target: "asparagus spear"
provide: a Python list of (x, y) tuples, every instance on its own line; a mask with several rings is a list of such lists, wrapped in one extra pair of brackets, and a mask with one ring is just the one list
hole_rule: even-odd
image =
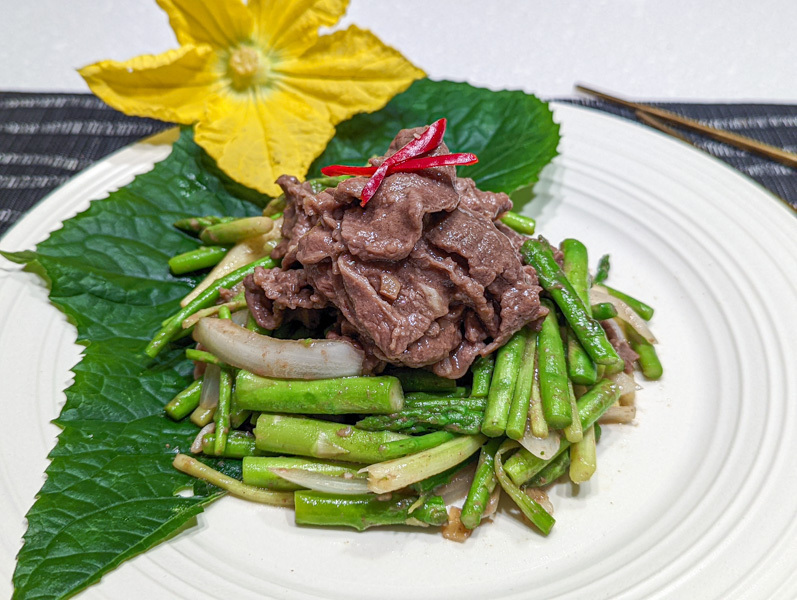
[(497, 351), (496, 363), (488, 397), (488, 401), (482, 425), (482, 432), (491, 437), (496, 437), (504, 434), (523, 352), (527, 338), (529, 334), (525, 328), (514, 334), (506, 344)]
[(550, 460), (548, 464), (528, 481), (525, 487), (543, 487), (553, 482), (566, 473), (570, 464), (571, 460), (569, 452), (562, 452), (557, 456)]
[(529, 407), (529, 423), (532, 434), (537, 437), (542, 438), (547, 438), (549, 434), (549, 429), (544, 414), (542, 406), (540, 383), (538, 363), (539, 361), (539, 353), (538, 351), (534, 372), (534, 376)]
[(583, 437), (583, 430), (578, 413), (578, 409), (572, 381), (568, 381), (567, 385), (571, 411), (572, 419), (570, 424), (563, 428), (564, 436), (572, 443), (576, 443), (581, 441)]
[(549, 311), (544, 321), (538, 337), (538, 347), (539, 359), (538, 364), (542, 407), (546, 422), (551, 428), (560, 429), (569, 425), (572, 421), (572, 413), (568, 389), (568, 381), (563, 346), (555, 311), (553, 305), (545, 299), (542, 303)]
[(440, 444), (454, 437), (450, 432), (437, 432), (423, 436), (413, 437), (386, 431), (372, 432), (341, 424), (313, 419), (269, 414), (264, 413), (258, 417), (255, 429), (256, 447), (261, 450), (272, 452), (359, 463), (374, 463), (402, 456), (428, 448), (430, 444)]
[(200, 234), (200, 239), (207, 244), (232, 245), (244, 239), (268, 233), (274, 227), (274, 220), (268, 217), (249, 217), (237, 219), (228, 222), (211, 225), (205, 228)]
[(236, 378), (236, 406), (241, 409), (265, 412), (282, 412), (298, 414), (390, 414), (401, 410), (403, 403), (403, 393), (398, 379), (390, 376), (353, 377), (313, 380), (287, 380), (264, 378), (241, 369)]
[(602, 302), (591, 305), (591, 307), (593, 318), (599, 321), (605, 320), (616, 317), (618, 313), (614, 305), (608, 302)]
[(508, 437), (519, 440), (524, 436), (529, 415), (530, 400), (534, 379), (536, 360), (537, 333), (533, 331), (528, 331), (526, 337), (518, 374), (517, 381), (513, 395), (506, 427), (506, 433)]
[(336, 495), (312, 491), (298, 491), (294, 494), (295, 502), (295, 522), (300, 525), (345, 526), (354, 528), (361, 531), (374, 526), (396, 525), (415, 525), (419, 526), (442, 525), (447, 522), (447, 515), (442, 498), (436, 497), (431, 498), (410, 514), (410, 509), (417, 501), (418, 497), (392, 493), (388, 500), (371, 494), (353, 495)]
[(533, 235), (535, 230), (536, 224), (535, 220), (511, 211), (507, 211), (501, 218), (501, 222), (509, 227), (518, 233), (526, 235)]
[(478, 467), (460, 515), (461, 522), (468, 529), (473, 529), (480, 524), (482, 516), (491, 495), (497, 484), (494, 465), (495, 454), (504, 438), (493, 438), (481, 448)]
[(537, 240), (526, 240), (520, 251), (526, 263), (533, 265), (537, 272), (541, 285), (551, 296), (562, 311), (568, 323), (589, 355), (597, 364), (612, 365), (619, 363), (621, 359), (611, 345), (599, 323), (590, 316), (570, 283), (556, 262), (549, 246)]
[(389, 370), (389, 375), (396, 377), (401, 383), (402, 389), (406, 392), (426, 392), (451, 391), (456, 388), (456, 381), (452, 379), (448, 379), (440, 377), (431, 372), (420, 369), (397, 368)]
[(173, 224), (176, 228), (195, 233), (199, 233), (203, 229), (210, 226), (235, 220), (235, 217), (225, 216), (226, 217), (212, 216), (206, 216), (202, 217), (192, 217), (179, 220)]
[[(561, 242), (560, 248), (563, 254), (563, 273), (570, 282), (588, 314), (592, 314), (589, 299), (589, 289), (590, 285), (588, 267), (588, 255), (586, 247), (579, 241), (574, 239), (566, 239)], [(596, 365), (581, 345), (572, 329), (568, 326), (566, 330), (566, 338), (568, 377), (575, 383), (583, 385), (593, 385), (597, 380)]]
[(654, 309), (645, 303), (620, 291), (605, 285), (602, 286), (607, 290), (609, 294), (623, 301), (641, 317), (646, 320), (650, 320), (654, 313)]
[(222, 453), (218, 455), (215, 451), (216, 441), (216, 433), (211, 433), (207, 434), (203, 437), (202, 444), (202, 453), (211, 456), (219, 456), (229, 458), (242, 458), (248, 456), (261, 456), (269, 454), (259, 450), (255, 446), (255, 436), (250, 433), (241, 431), (231, 431), (228, 436), (227, 442)]
[(243, 480), (246, 484), (277, 491), (294, 491), (303, 488), (276, 475), (271, 469), (299, 469), (314, 473), (350, 478), (365, 478), (365, 474), (357, 474), (362, 465), (355, 465), (323, 460), (298, 457), (258, 457), (248, 456), (243, 458)]
[(456, 399), (466, 398), (468, 395), (468, 388), (459, 386), (448, 392), (414, 392), (405, 394), (405, 407), (409, 407), (429, 401), (434, 401), (458, 398)]
[(602, 256), (599, 261), (595, 277), (594, 276), (593, 283), (595, 285), (599, 285), (603, 283), (608, 277), (610, 268), (610, 258), (608, 254)]
[[(578, 400), (578, 409), (582, 428), (586, 429), (592, 426), (597, 420), (619, 397), (619, 389), (616, 384), (604, 378)], [(505, 470), (515, 484), (521, 485), (538, 473), (553, 459), (570, 447), (571, 443), (564, 436), (561, 440), (559, 449), (556, 454), (549, 459), (541, 459), (522, 449), (507, 460)]]
[(663, 368), (657, 354), (654, 346), (641, 336), (630, 326), (626, 326), (625, 330), (627, 337), (632, 349), (639, 355), (638, 362), (644, 376), (652, 380), (657, 380), (663, 375)]
[(211, 353), (193, 348), (187, 348), (185, 353), (186, 358), (195, 362), (200, 362), (214, 365), (220, 367), (230, 367), (227, 364)]
[(239, 283), (258, 266), (265, 268), (273, 268), (277, 264), (269, 257), (264, 257), (246, 265), (217, 280), (210, 286), (172, 317), (170, 321), (160, 329), (146, 347), (145, 353), (153, 359), (171, 339), (180, 331), (183, 320), (198, 310), (206, 308), (215, 303), (219, 296), (221, 288), (230, 288)]
[(519, 445), (517, 441), (507, 439), (501, 445), (497, 451), (495, 457), (495, 474), (502, 488), (513, 500), (523, 513), (544, 535), (548, 535), (555, 522), (554, 518), (538, 503), (529, 497), (526, 493), (519, 489), (507, 475), (504, 469), (502, 461), (502, 455), (506, 452), (515, 448)]
[(495, 354), (492, 353), (486, 356), (480, 356), (474, 362), (471, 368), (473, 379), (471, 392), (471, 396), (476, 397), (485, 397), (488, 395), (495, 363)]
[(569, 454), (571, 459), (569, 471), (570, 479), (575, 483), (582, 483), (589, 480), (595, 472), (597, 466), (595, 433), (594, 426), (585, 430), (582, 440), (572, 445)]
[(172, 257), (168, 262), (171, 272), (177, 275), (211, 267), (217, 264), (227, 254), (227, 248), (219, 246), (202, 246), (193, 250)]
[(364, 418), (356, 423), (357, 428), (371, 431), (384, 430), (395, 431), (418, 430), (443, 430), (458, 433), (473, 434), (478, 433), (482, 425), (484, 410), (480, 409), (473, 410), (457, 406), (431, 407), (422, 407), (405, 409), (399, 412), (387, 415), (377, 415)]
[(187, 388), (180, 392), (166, 405), (165, 410), (168, 416), (174, 420), (179, 421), (186, 417), (197, 408), (200, 399), (202, 382), (201, 379), (197, 379), (188, 386)]

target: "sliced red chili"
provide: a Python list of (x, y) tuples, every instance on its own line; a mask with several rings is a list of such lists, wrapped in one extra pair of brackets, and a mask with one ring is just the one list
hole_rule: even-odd
[(430, 125), (423, 133), (406, 144), (395, 153), (387, 158), (378, 166), (359, 166), (331, 165), (321, 169), (323, 174), (329, 176), (352, 175), (369, 177), (361, 193), (361, 206), (365, 207), (367, 203), (374, 195), (384, 179), (388, 174), (398, 172), (411, 172), (434, 167), (445, 166), (468, 165), (478, 162), (477, 156), (470, 153), (457, 153), (417, 158), (421, 155), (437, 148), (442, 141), (446, 127), (446, 119), (442, 118)]
[(437, 147), (442, 141), (446, 126), (446, 119), (442, 118), (433, 123), (418, 137), (409, 142), (392, 155), (386, 158), (376, 170), (364, 187), (361, 196), (361, 206), (365, 206), (377, 191), (387, 173), (387, 169), (392, 165), (416, 157)]
[[(478, 162), (478, 158), (473, 153), (455, 153), (449, 154), (418, 158), (411, 159), (389, 166), (386, 174), (398, 172), (411, 172), (434, 167), (471, 165)], [(331, 165), (321, 169), (322, 173), (327, 176), (353, 175), (358, 176), (372, 176), (378, 169), (374, 166), (363, 166)]]

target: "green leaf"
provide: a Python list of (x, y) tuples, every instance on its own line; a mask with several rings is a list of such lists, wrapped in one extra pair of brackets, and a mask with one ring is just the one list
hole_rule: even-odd
[[(75, 382), (67, 391), (67, 401), (56, 423), (63, 428), (47, 472), (48, 478), (28, 516), (28, 528), (14, 576), (15, 598), (67, 598), (95, 581), (118, 564), (173, 534), (203, 510), (203, 506), (218, 496), (220, 491), (175, 470), (171, 464), (174, 454), (188, 449), (198, 429), (190, 423), (174, 423), (163, 415), (164, 404), (191, 381), (192, 364), (185, 360), (181, 348), (172, 348), (153, 362), (142, 351), (163, 317), (176, 309), (182, 296), (193, 286), (193, 279), (171, 277), (166, 262), (170, 256), (199, 246), (196, 240), (170, 226), (178, 218), (209, 213), (243, 216), (258, 212), (252, 205), (228, 193), (229, 184), (202, 166), (206, 158), (185, 130), (170, 156), (151, 171), (68, 221), (33, 253), (3, 253), (9, 259), (29, 264), (46, 275), (51, 287), (50, 299), (77, 325), (79, 342), (86, 345), (83, 360), (74, 368)], [(179, 490), (192, 488), (194, 494), (176, 495)]]
[[(173, 344), (152, 361), (143, 352), (148, 341), (196, 282), (196, 277), (174, 277), (168, 272), (167, 259), (198, 247), (196, 239), (172, 227), (174, 220), (205, 214), (244, 216), (255, 214), (265, 198), (230, 181), (193, 142), (190, 132), (184, 129), (170, 156), (145, 174), (66, 222), (33, 252), (2, 254), (41, 275), (51, 287), (50, 298), (78, 328), (78, 342), (85, 345), (84, 357), (74, 370), (75, 380), (66, 393), (68, 399), (56, 422), (63, 430), (52, 453), (46, 481), (27, 517), (29, 525), (14, 576), (15, 599), (70, 598), (119, 564), (182, 529), (221, 491), (176, 471), (170, 463), (178, 451), (187, 451), (198, 429), (188, 422), (175, 423), (164, 416), (163, 406), (190, 382), (192, 368), (179, 344)], [(485, 189), (510, 192), (530, 185), (554, 154), (559, 135), (546, 104), (522, 92), (493, 92), (463, 84), (422, 80), (378, 112), (345, 122), (315, 167), (335, 162), (359, 164), (371, 155), (383, 153), (399, 128), (426, 124), (444, 115), (450, 119), (446, 140), (452, 150), (477, 152), (482, 162), (460, 170)], [(240, 479), (240, 461), (226, 459), (213, 465)], [(194, 493), (177, 495), (188, 488)]]
[(332, 164), (363, 165), (371, 156), (384, 154), (398, 129), (425, 125), (443, 117), (447, 117), (447, 127), (444, 141), (452, 152), (472, 152), (478, 156), (479, 164), (458, 168), (458, 175), (472, 178), (480, 189), (512, 194), (516, 210), (520, 211), (530, 196), (529, 189), (538, 179), (540, 171), (554, 158), (559, 140), (559, 125), (554, 122), (548, 104), (529, 94), (519, 91), (493, 91), (461, 83), (424, 79), (417, 81), (405, 92), (392, 99), (385, 108), (375, 113), (359, 115), (338, 126), (336, 135), (325, 151), (312, 165), (308, 177), (320, 176), (320, 167)]

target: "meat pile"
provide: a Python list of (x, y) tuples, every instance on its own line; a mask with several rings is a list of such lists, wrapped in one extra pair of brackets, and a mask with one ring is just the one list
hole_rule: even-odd
[[(337, 186), (313, 195), (310, 185), (285, 174), (278, 181), (288, 201), (282, 228), (283, 239), (271, 255), (282, 260), (281, 268), (257, 270), (244, 281), (247, 303), (258, 324), (269, 329), (277, 328), (286, 317), (306, 316), (307, 312), (337, 309), (337, 323), (327, 336), (351, 341), (365, 352), (367, 369), (376, 373), (388, 363), (416, 368), (426, 367), (442, 377), (457, 378), (465, 374), (476, 356), (492, 353), (527, 323), (537, 323), (548, 311), (538, 303), (540, 289), (533, 267), (522, 265), (518, 250), (523, 238), (496, 220), (513, 205), (506, 194), (479, 191), (471, 179), (457, 177), (454, 167), (435, 167), (416, 172), (389, 174), (364, 209), (358, 201), (367, 178), (358, 177), (345, 180)], [(385, 156), (371, 160), (376, 166), (424, 130), (420, 128), (399, 131)], [(443, 143), (426, 156), (449, 153)]]

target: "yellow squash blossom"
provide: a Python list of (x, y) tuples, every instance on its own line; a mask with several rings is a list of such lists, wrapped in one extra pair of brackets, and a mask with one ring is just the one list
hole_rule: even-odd
[(93, 92), (108, 104), (127, 114), (195, 125), (195, 139), (234, 180), (272, 196), (281, 193), (275, 179), (284, 172), (302, 177), (335, 133), (334, 125), (360, 112), (372, 112), (384, 106), (389, 99), (425, 75), (395, 50), (384, 45), (374, 34), (355, 27), (319, 37), (318, 28), (333, 26), (346, 11), (348, 0), (251, 0), (245, 5), (239, 0), (158, 0), (159, 5), (167, 12), (180, 47), (155, 56), (146, 54), (125, 62), (103, 61), (79, 70)]

